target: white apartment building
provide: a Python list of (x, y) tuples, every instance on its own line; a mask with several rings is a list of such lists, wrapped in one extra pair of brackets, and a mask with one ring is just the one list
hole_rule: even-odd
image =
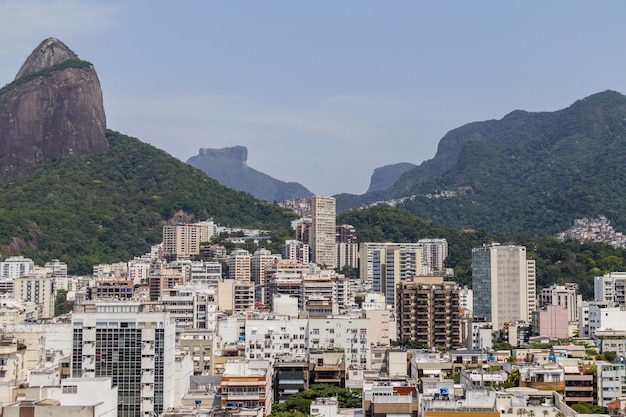
[(602, 361), (596, 361), (597, 372), (596, 376), (597, 382), (597, 404), (604, 407), (607, 407), (608, 403), (622, 397), (624, 392), (626, 392), (626, 373), (624, 364), (614, 364)]
[(136, 259), (128, 262), (127, 265), (127, 279), (131, 281), (136, 285), (140, 285), (143, 281), (148, 279), (150, 270), (150, 261), (145, 259)]
[(619, 306), (613, 303), (597, 302), (589, 302), (589, 311), (588, 334), (591, 339), (595, 338), (595, 331), (599, 329), (626, 330), (626, 311), (622, 310)]
[(359, 247), (358, 243), (336, 242), (336, 248), (337, 268), (343, 268), (344, 266), (348, 266), (354, 268), (358, 268), (359, 252)]
[(171, 289), (162, 289), (161, 294), (160, 303), (164, 312), (168, 312), (172, 318), (176, 322), (177, 332), (187, 329), (215, 329), (217, 317), (217, 292), (215, 288), (205, 289), (193, 288), (189, 286), (178, 286)]
[(626, 307), (626, 272), (620, 272), (616, 271), (602, 276), (598, 276), (594, 277), (594, 301), (611, 303), (615, 303)]
[(337, 264), (335, 247), (336, 239), (336, 203), (335, 198), (323, 196), (314, 196), (311, 201), (312, 211), (312, 223), (310, 237), (310, 242), (312, 258), (312, 262), (330, 268), (335, 268)]
[(526, 248), (522, 246), (502, 246), (496, 242), (472, 249), (472, 269), (474, 317), (484, 318), (492, 322), (495, 329), (500, 329), (508, 322), (524, 321), (528, 322), (532, 319), (531, 314), (536, 307), (535, 261), (526, 259)]
[(54, 259), (45, 263), (44, 267), (53, 278), (58, 279), (67, 279), (67, 264), (58, 260), (59, 259)]
[(345, 359), (345, 369), (353, 368), (371, 370), (371, 341), (370, 320), (365, 318), (353, 318), (340, 316), (331, 318), (309, 319), (309, 349), (340, 349), (344, 351)]
[(205, 283), (216, 287), (222, 278), (222, 265), (218, 262), (214, 262), (196, 261), (191, 263), (191, 281), (195, 283)]
[(247, 359), (258, 359), (273, 360), (279, 358), (286, 360), (308, 360), (308, 338), (309, 334), (308, 330), (309, 326), (308, 319), (291, 319), (287, 317), (274, 317), (274, 318), (246, 320), (245, 329), (245, 354)]
[[(405, 256), (405, 262), (412, 261), (407, 264), (406, 268), (412, 268), (412, 271), (407, 270), (406, 275), (414, 273), (420, 276), (437, 275), (443, 275), (445, 268), (445, 260), (448, 255), (448, 245), (446, 239), (421, 239), (417, 242), (409, 243), (397, 243), (389, 242), (385, 243), (375, 242), (362, 243), (360, 246), (359, 255), (360, 277), (363, 282), (368, 283), (372, 283), (374, 278), (374, 252), (383, 250), (385, 251), (408, 250)], [(417, 254), (417, 250), (420, 254), (419, 263), (409, 254)], [(419, 268), (411, 264), (419, 264)]]
[(79, 378), (110, 377), (118, 388), (118, 417), (130, 417), (159, 415), (168, 408), (174, 406), (175, 380), (174, 376), (175, 326), (168, 313), (150, 311), (151, 306), (133, 302), (94, 302), (81, 304), (72, 317), (73, 339), (73, 352), (71, 358), (71, 376)]
[(309, 256), (310, 248), (308, 244), (297, 240), (287, 240), (283, 246), (282, 255), (282, 259), (288, 259), (295, 260), (299, 263), (304, 264), (309, 264)]
[(33, 272), (35, 266), (33, 260), (22, 256), (15, 256), (7, 258), (4, 262), (0, 262), (0, 278), (8, 278), (12, 279), (20, 277), (29, 274)]

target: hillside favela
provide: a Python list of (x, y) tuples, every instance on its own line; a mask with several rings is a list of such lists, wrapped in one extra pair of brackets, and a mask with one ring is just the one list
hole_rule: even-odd
[(513, 112), (498, 120), (471, 123), (451, 130), (441, 139), (435, 157), (420, 164), (401, 163), (375, 169), (366, 194), (316, 195), (299, 183), (280, 181), (247, 166), (247, 147), (203, 148), (185, 163), (152, 145), (108, 128), (97, 70), (56, 37), (43, 40), (25, 60), (14, 80), (0, 89), (0, 414), (9, 417), (266, 417), (479, 417), (512, 416), (561, 417), (626, 415), (626, 176), (626, 97), (615, 91), (593, 93), (556, 112)]

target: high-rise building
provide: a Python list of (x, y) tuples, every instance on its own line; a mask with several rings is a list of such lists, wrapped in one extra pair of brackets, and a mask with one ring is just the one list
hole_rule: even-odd
[(374, 278), (374, 252), (381, 250), (389, 251), (400, 250), (420, 251), (420, 258), (416, 258), (414, 263), (419, 266), (419, 272), (416, 266), (415, 272), (420, 276), (444, 275), (444, 263), (448, 253), (448, 247), (446, 239), (422, 239), (417, 242), (405, 243), (396, 243), (388, 242), (384, 243), (376, 242), (368, 242), (360, 244), (359, 255), (360, 278), (363, 282), (372, 283)]
[(312, 199), (312, 224), (310, 238), (310, 243), (312, 254), (312, 261), (318, 264), (331, 268), (336, 268), (336, 251), (335, 247), (336, 237), (336, 203), (335, 198), (323, 196), (314, 196)]
[(344, 224), (336, 226), (336, 243), (357, 243), (357, 232), (355, 227), (347, 224)]
[(276, 254), (272, 254), (269, 250), (262, 248), (258, 248), (251, 257), (250, 262), (250, 267), (251, 281), (258, 285), (261, 285), (265, 283), (265, 272), (267, 268), (272, 265), (278, 260), (282, 259), (281, 255)]
[(231, 279), (250, 282), (251, 280), (251, 255), (247, 250), (243, 249), (234, 249), (228, 257), (229, 274), (229, 278)]
[(410, 340), (424, 343), (426, 348), (442, 348), (448, 350), (458, 348), (461, 344), (459, 301), (459, 295), (460, 289), (456, 283), (444, 281), (442, 277), (419, 277), (410, 282), (401, 282), (398, 287), (397, 302), (398, 319), (397, 323), (399, 341)]
[(85, 303), (77, 306), (72, 317), (73, 339), (73, 350), (71, 362), (72, 377), (85, 378), (111, 377), (114, 385), (118, 387), (118, 417), (149, 417), (160, 414), (168, 408), (174, 406), (175, 380), (174, 376), (175, 362), (175, 326), (167, 313), (150, 311), (151, 305), (132, 302), (103, 302), (99, 303)]
[(399, 284), (403, 281), (411, 281), (415, 277), (423, 275), (422, 270), (422, 264), (421, 247), (415, 246), (404, 248), (400, 248), (396, 246), (390, 246), (385, 249), (373, 250), (372, 264), (373, 268), (372, 281), (374, 291), (384, 294), (390, 305), (395, 306), (396, 298), (396, 291)]
[(484, 318), (492, 322), (494, 329), (500, 329), (508, 322), (524, 321), (529, 323), (532, 311), (536, 308), (535, 279), (535, 261), (527, 259), (525, 246), (502, 246), (496, 242), (472, 249), (472, 277), (474, 317)]
[(200, 244), (209, 241), (215, 233), (216, 227), (212, 221), (190, 224), (167, 225), (163, 227), (163, 254), (166, 256), (173, 256), (187, 258), (200, 253)]
[(619, 304), (621, 306), (626, 306), (626, 272), (615, 271), (601, 276), (594, 277), (594, 301), (605, 302), (611, 302)]
[(336, 257), (337, 261), (336, 268), (343, 268), (344, 266), (348, 266), (352, 268), (358, 268), (359, 251), (359, 247), (358, 243), (352, 243), (336, 242)]

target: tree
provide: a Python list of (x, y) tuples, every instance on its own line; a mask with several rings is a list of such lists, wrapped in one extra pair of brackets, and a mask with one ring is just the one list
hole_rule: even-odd
[(55, 316), (62, 315), (72, 311), (72, 303), (66, 300), (67, 291), (63, 289), (56, 289), (55, 306)]

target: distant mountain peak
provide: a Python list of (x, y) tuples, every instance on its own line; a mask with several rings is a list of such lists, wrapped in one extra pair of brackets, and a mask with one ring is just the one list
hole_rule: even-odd
[(41, 42), (33, 51), (25, 61), (16, 75), (15, 80), (49, 67), (60, 64), (71, 59), (78, 59), (78, 56), (68, 47), (62, 42), (54, 37), (50, 37)]
[(284, 182), (247, 166), (248, 149), (244, 146), (234, 146), (220, 149), (200, 148), (199, 154), (188, 159), (188, 164), (203, 171), (210, 177), (224, 185), (239, 191), (248, 192), (258, 199), (269, 201), (279, 201), (289, 199), (308, 198), (314, 195), (301, 184), (293, 182)]

